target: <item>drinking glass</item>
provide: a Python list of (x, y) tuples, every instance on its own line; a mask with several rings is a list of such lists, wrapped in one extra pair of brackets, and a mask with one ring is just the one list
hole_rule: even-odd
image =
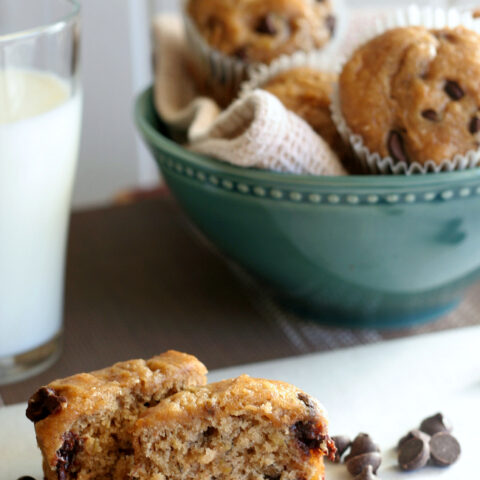
[(64, 274), (65, 252), (72, 186), (76, 167), (80, 134), (82, 96), (79, 79), (79, 20), (80, 6), (76, 0), (0, 0), (0, 384), (9, 383), (37, 373), (53, 363), (60, 353), (62, 336)]

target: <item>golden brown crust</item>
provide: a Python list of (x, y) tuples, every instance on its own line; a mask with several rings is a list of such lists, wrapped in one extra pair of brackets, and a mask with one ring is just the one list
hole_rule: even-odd
[(304, 401), (298, 398), (299, 394), (306, 394), (293, 385), (284, 382), (252, 378), (246, 375), (183, 391), (167, 399), (160, 404), (144, 412), (136, 423), (136, 428), (142, 428), (150, 425), (155, 426), (161, 423), (165, 425), (183, 424), (187, 425), (193, 415), (201, 415), (207, 418), (213, 413), (223, 416), (237, 416), (248, 413), (254, 413), (267, 417), (275, 426), (291, 425), (304, 418), (307, 413), (318, 418), (326, 428), (327, 424), (322, 406), (310, 397), (311, 407), (307, 407)]
[(431, 159), (437, 164), (479, 147), (480, 141), (480, 123), (478, 116), (480, 101), (480, 35), (461, 27), (429, 31), (423, 27), (407, 27), (393, 29), (373, 39), (359, 48), (345, 66), (340, 76), (339, 85), (341, 110), (348, 126), (354, 133), (362, 136), (365, 144), (372, 152), (377, 152), (383, 157), (391, 156), (395, 161), (417, 162), (423, 164)]
[[(134, 426), (135, 474), (142, 480), (154, 477), (180, 480), (179, 472), (183, 472), (181, 479), (194, 478), (201, 480), (216, 477), (221, 472), (228, 472), (236, 478), (265, 478), (272, 477), (284, 480), (299, 478), (310, 480), (322, 479), (324, 470), (322, 456), (331, 453), (332, 444), (329, 440), (324, 409), (318, 402), (297, 388), (286, 383), (253, 378), (243, 375), (237, 378), (183, 391), (165, 400), (142, 414)], [(161, 453), (168, 450), (168, 456)], [(166, 441), (171, 448), (167, 449)]]
[(342, 159), (347, 155), (347, 149), (337, 130), (331, 116), (330, 106), (333, 87), (339, 77), (333, 73), (320, 71), (310, 67), (296, 67), (275, 76), (261, 87), (273, 94), (283, 103), (285, 107), (294, 112), (302, 118), (338, 153)]
[[(37, 441), (44, 458), (45, 474), (48, 479), (60, 478), (56, 470), (59, 459), (59, 451), (63, 448), (66, 441), (66, 435), (73, 435), (79, 438), (71, 438), (73, 443), (78, 442), (71, 448), (84, 449), (88, 453), (88, 448), (96, 448), (94, 440), (89, 439), (87, 444), (82, 445), (82, 429), (85, 424), (114, 418), (115, 414), (128, 404), (135, 421), (138, 413), (147, 407), (139, 402), (156, 403), (167, 396), (184, 388), (206, 384), (206, 367), (192, 356), (174, 351), (169, 351), (149, 360), (134, 360), (118, 363), (108, 368), (89, 373), (83, 373), (51, 382), (47, 387), (43, 387), (39, 392), (47, 392), (60, 398), (61, 409), (45, 417), (43, 412), (35, 423)], [(34, 402), (38, 397), (38, 392), (29, 403), (29, 418), (35, 420), (35, 413), (42, 412)], [(97, 478), (91, 471), (87, 477), (80, 474), (75, 478)], [(100, 429), (108, 428), (108, 425), (101, 425)]]
[(331, 0), (318, 1), (314, 0), (190, 0), (187, 6), (187, 10), (198, 30), (210, 46), (223, 53), (251, 63), (256, 62), (269, 63), (275, 58), (283, 54), (291, 54), (299, 50), (308, 51), (322, 47), (330, 40), (335, 26), (335, 18), (332, 14)]

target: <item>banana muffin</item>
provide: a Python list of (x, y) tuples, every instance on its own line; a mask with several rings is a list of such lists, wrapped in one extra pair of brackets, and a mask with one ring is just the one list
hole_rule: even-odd
[(208, 480), (214, 479), (257, 480), (273, 479), (280, 480), (324, 480), (323, 455), (334, 456), (335, 448), (327, 433), (327, 423), (323, 409), (314, 399), (295, 387), (285, 383), (251, 378), (244, 375), (238, 378), (186, 390), (167, 399), (155, 407), (144, 412), (136, 423), (134, 430), (135, 467), (132, 476), (140, 480)]
[(248, 63), (269, 63), (281, 54), (291, 54), (297, 51), (308, 51), (321, 48), (331, 39), (335, 29), (335, 18), (332, 12), (331, 0), (189, 0), (185, 10), (199, 33), (210, 47), (228, 56), (233, 57)]
[(346, 156), (347, 149), (332, 119), (330, 109), (331, 97), (334, 85), (337, 81), (337, 75), (330, 72), (324, 72), (306, 66), (293, 68), (275, 75), (261, 87), (277, 97), (287, 109), (291, 110), (305, 120), (332, 148), (342, 158)]
[(391, 157), (395, 163), (422, 164), (432, 160), (437, 165), (480, 147), (480, 35), (463, 27), (428, 30), (422, 26), (394, 28), (371, 40), (356, 50), (344, 67), (339, 80), (339, 97), (341, 113), (351, 132), (361, 136), (366, 147), (373, 153), (377, 153), (382, 157)]
[(53, 382), (37, 391), (28, 401), (27, 417), (35, 423), (37, 441), (43, 457), (43, 469), (46, 480), (96, 480), (127, 479), (133, 464), (133, 451), (130, 431), (140, 413), (155, 405), (161, 400), (186, 388), (206, 384), (206, 368), (193, 356), (174, 351), (170, 351), (146, 361), (134, 360), (116, 364), (109, 368), (90, 373), (84, 373)]

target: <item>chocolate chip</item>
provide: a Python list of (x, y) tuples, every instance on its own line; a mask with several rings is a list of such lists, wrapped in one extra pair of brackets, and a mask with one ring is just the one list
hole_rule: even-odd
[(29, 399), (26, 414), (28, 419), (35, 423), (44, 419), (53, 414), (60, 412), (63, 404), (67, 402), (66, 398), (57, 394), (52, 388), (42, 387)]
[(426, 433), (431, 436), (439, 432), (452, 432), (452, 427), (449, 421), (445, 418), (443, 414), (437, 412), (437, 414), (427, 418), (423, 420), (420, 426), (420, 430)]
[(214, 16), (209, 16), (206, 22), (206, 25), (207, 29), (212, 30), (213, 30), (218, 27), (220, 23), (218, 18)]
[(422, 114), (422, 117), (430, 121), (434, 122), (438, 121), (438, 115), (436, 111), (432, 109), (428, 109), (423, 111), (422, 110), (421, 116)]
[(60, 449), (56, 452), (57, 460), (56, 467), (58, 480), (66, 480), (69, 471), (74, 464), (77, 453), (82, 450), (81, 440), (79, 438), (74, 432), (66, 432), (63, 436), (63, 443)]
[(298, 441), (309, 449), (318, 448), (320, 444), (320, 438), (318, 437), (314, 422), (304, 422), (298, 421), (292, 428), (295, 435)]
[(132, 448), (119, 448), (118, 451), (122, 456), (129, 456), (134, 454), (134, 449)]
[(405, 151), (404, 141), (401, 133), (395, 130), (390, 131), (387, 143), (388, 150), (390, 155), (394, 161), (399, 163), (402, 162), (408, 163), (408, 157)]
[(206, 438), (213, 436), (218, 431), (215, 427), (211, 426), (210, 426), (203, 432), (203, 436)]
[(332, 15), (328, 15), (325, 20), (325, 23), (328, 30), (330, 34), (330, 36), (333, 36), (336, 30), (336, 17)]
[(309, 450), (314, 449), (320, 448), (321, 443), (325, 441), (326, 436), (320, 433), (314, 422), (310, 421), (304, 422), (299, 421), (293, 426), (293, 430), (297, 440)]
[(472, 118), (470, 123), (469, 125), (469, 129), (470, 133), (475, 134), (479, 132), (480, 130), (480, 118), (479, 118), (475, 116), (475, 117)]
[(377, 444), (373, 442), (372, 438), (368, 434), (364, 433), (360, 433), (353, 441), (351, 445), (351, 449), (349, 454), (345, 460), (348, 461), (349, 459), (361, 454), (373, 452), (380, 452), (380, 448)]
[(310, 397), (304, 393), (299, 393), (297, 396), (298, 399), (304, 403), (306, 407), (310, 410), (315, 410), (315, 406), (312, 402)]
[(430, 449), (432, 461), (439, 466), (445, 467), (451, 465), (456, 462), (460, 455), (461, 449), (459, 442), (449, 432), (439, 432), (432, 436), (430, 443)]
[(36, 480), (33, 477), (29, 476), (23, 476), (21, 477), (20, 477), (16, 480)]
[(463, 90), (460, 86), (456, 81), (447, 80), (444, 89), (447, 94), (452, 100), (457, 101), (461, 99), (465, 95)]
[(367, 465), (358, 476), (355, 477), (354, 480), (377, 480), (378, 478), (373, 472), (372, 466), (371, 465)]
[(410, 471), (422, 468), (427, 464), (430, 457), (430, 449), (427, 441), (423, 439), (414, 437), (404, 442), (401, 447), (398, 457), (398, 462), (401, 469), (405, 471)]
[(407, 441), (413, 438), (418, 438), (424, 440), (427, 442), (431, 441), (430, 440), (430, 435), (427, 434), (417, 429), (416, 429), (409, 431), (406, 435), (399, 440), (397, 448), (401, 448), (402, 445)]
[(335, 444), (329, 437), (329, 436), (322, 433), (317, 425), (312, 421), (299, 421), (291, 427), (292, 431), (300, 445), (306, 454), (309, 454), (311, 450), (320, 450), (331, 459), (333, 460), (336, 450)]
[(233, 52), (233, 56), (240, 60), (244, 61), (247, 60), (248, 56), (247, 46), (243, 46), (238, 48)]
[(343, 435), (337, 435), (339, 436), (334, 436), (333, 435), (332, 440), (334, 443), (336, 448), (336, 452), (334, 462), (336, 463), (340, 463), (341, 459), (341, 458), (348, 448), (351, 446), (352, 442), (350, 438), (350, 437)]
[(306, 394), (302, 392), (297, 394), (297, 398), (304, 403), (308, 410), (309, 416), (314, 418), (317, 414), (317, 407), (310, 397)]
[(347, 469), (351, 475), (355, 476), (360, 474), (364, 469), (365, 467), (371, 465), (373, 473), (376, 473), (381, 463), (381, 454), (378, 452), (370, 452), (354, 456), (355, 457), (350, 457), (346, 463)]
[(275, 36), (278, 32), (276, 23), (273, 14), (268, 14), (260, 19), (255, 29), (257, 33)]

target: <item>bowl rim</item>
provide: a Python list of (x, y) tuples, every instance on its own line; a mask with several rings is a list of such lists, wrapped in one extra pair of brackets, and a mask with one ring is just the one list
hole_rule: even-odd
[(152, 145), (170, 155), (179, 158), (195, 167), (252, 181), (269, 182), (269, 183), (303, 187), (323, 187), (361, 189), (396, 189), (400, 190), (422, 188), (448, 187), (453, 184), (460, 184), (480, 180), (480, 167), (462, 171), (444, 172), (414, 175), (362, 175), (328, 176), (301, 175), (234, 166), (216, 159), (190, 151), (174, 141), (168, 138), (156, 129), (148, 119), (148, 110), (152, 110), (156, 113), (153, 97), (153, 84), (138, 94), (135, 101), (134, 114), (136, 124), (140, 131)]

